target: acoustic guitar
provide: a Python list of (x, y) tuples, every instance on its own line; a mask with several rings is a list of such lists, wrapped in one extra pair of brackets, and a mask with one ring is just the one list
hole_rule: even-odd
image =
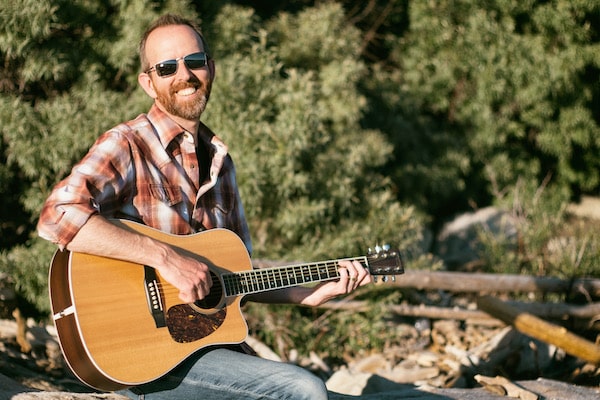
[[(50, 297), (53, 316), (61, 348), (69, 367), (82, 382), (98, 390), (111, 391), (150, 382), (166, 374), (194, 353), (208, 346), (243, 343), (249, 331), (239, 303), (244, 295), (335, 279), (339, 278), (339, 260), (260, 269), (253, 269), (248, 253), (241, 239), (234, 233), (225, 229), (214, 229), (191, 235), (171, 235), (131, 221), (114, 221), (120, 226), (170, 244), (182, 252), (207, 264), (211, 272), (213, 284), (210, 294), (200, 302), (183, 304), (178, 296), (178, 290), (163, 279), (154, 268), (124, 261), (63, 250), (56, 252), (52, 260), (49, 276)], [(353, 259), (360, 261), (372, 275), (393, 276), (405, 272), (398, 251), (379, 249), (371, 254)]]

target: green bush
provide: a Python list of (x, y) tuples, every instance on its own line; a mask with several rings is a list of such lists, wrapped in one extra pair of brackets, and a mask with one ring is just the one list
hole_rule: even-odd
[(567, 213), (568, 193), (549, 190), (544, 186), (520, 180), (513, 190), (497, 199), (497, 205), (508, 212), (511, 217), (511, 222), (515, 225), (517, 234), (515, 247), (515, 237), (494, 236), (488, 231), (481, 230), (480, 239), (484, 245), (481, 255), (490, 271), (500, 273), (516, 273), (537, 276), (552, 276), (565, 279), (600, 276), (600, 267), (598, 261), (600, 254), (600, 222), (577, 217)]
[[(495, 198), (508, 199), (503, 193), (523, 194), (523, 182), (544, 182), (544, 198), (540, 204), (525, 205), (528, 215), (520, 215), (526, 248), (501, 268), (503, 243), (490, 243), (490, 264), (499, 270), (559, 275), (596, 273), (597, 242), (576, 224), (572, 229), (581, 239), (563, 239), (567, 218), (561, 206), (583, 194), (597, 195), (600, 188), (600, 84), (600, 5), (593, 1), (579, 0), (470, 2), (465, 0), (429, 2), (368, 2), (337, 1), (308, 6), (306, 2), (287, 2), (261, 5), (258, 11), (235, 2), (75, 1), (29, 0), (5, 4), (0, 10), (0, 72), (0, 246), (3, 264), (31, 286), (31, 296), (46, 296), (42, 289), (53, 248), (36, 245), (34, 228), (40, 207), (52, 186), (64, 176), (98, 135), (118, 122), (146, 111), (150, 102), (137, 86), (137, 40), (147, 23), (163, 12), (182, 12), (201, 21), (217, 61), (217, 77), (205, 120), (229, 144), (238, 168), (240, 185), (258, 257), (311, 260), (358, 254), (374, 244), (387, 242), (406, 251), (410, 268), (437, 268), (433, 257), (427, 254), (427, 234), (453, 213), (492, 204)], [(525, 190), (532, 202), (535, 190)], [(549, 257), (548, 249), (563, 251)]]

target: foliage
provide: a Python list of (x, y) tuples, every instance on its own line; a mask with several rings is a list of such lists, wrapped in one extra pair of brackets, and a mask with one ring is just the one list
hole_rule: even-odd
[(245, 312), (248, 316), (248, 323), (251, 334), (270, 346), (284, 359), (289, 359), (291, 352), (295, 351), (303, 355), (308, 355), (312, 352), (328, 360), (328, 364), (333, 367), (351, 358), (397, 344), (402, 340), (402, 333), (394, 331), (395, 327), (388, 320), (385, 309), (386, 305), (398, 303), (401, 299), (399, 290), (389, 291), (364, 287), (353, 294), (357, 300), (364, 300), (368, 305), (364, 311), (347, 310), (338, 311), (283, 305), (260, 305), (249, 303), (245, 306)]
[(497, 205), (509, 212), (511, 222), (516, 228), (518, 245), (514, 247), (515, 237), (497, 236), (487, 231), (481, 230), (480, 237), (484, 247), (480, 254), (491, 272), (528, 274), (535, 276), (553, 276), (565, 279), (600, 275), (598, 260), (600, 253), (600, 224), (571, 216), (566, 209), (568, 193), (548, 190), (544, 185), (536, 186), (532, 182), (520, 181), (511, 192), (497, 199)]
[(417, 204), (439, 219), (472, 205), (489, 205), (493, 193), (514, 186), (518, 179), (541, 181), (551, 173), (550, 188), (568, 188), (573, 194), (598, 192), (600, 180), (597, 156), (600, 144), (600, 97), (599, 6), (597, 2), (561, 0), (545, 1), (503, 1), (479, 3), (458, 1), (410, 2), (409, 28), (401, 38), (392, 35), (388, 37), (390, 56), (384, 68), (378, 67), (367, 85), (368, 95), (375, 100), (367, 117), (368, 126), (380, 126), (396, 146), (395, 156), (388, 169), (411, 203)]
[[(367, 247), (385, 241), (404, 250), (412, 268), (440, 267), (428, 250), (427, 232), (458, 211), (497, 203), (514, 210), (524, 242), (521, 252), (511, 253), (518, 271), (570, 276), (597, 272), (593, 264), (599, 246), (588, 231), (573, 227), (577, 239), (564, 239), (564, 204), (583, 194), (597, 195), (600, 188), (600, 48), (600, 4), (585, 0), (500, 0), (483, 4), (462, 0), (420, 2), (371, 0), (364, 2), (345, 0), (322, 2), (298, 0), (253, 5), (247, 1), (200, 2), (184, 1), (155, 1), (26, 0), (4, 3), (0, 11), (0, 126), (0, 268), (13, 272), (31, 300), (45, 296), (46, 270), (53, 248), (35, 238), (34, 226), (42, 203), (52, 186), (64, 176), (101, 132), (148, 109), (150, 102), (137, 85), (137, 41), (146, 24), (164, 11), (180, 12), (201, 22), (217, 62), (217, 78), (205, 121), (227, 141), (237, 165), (241, 189), (255, 244), (255, 256), (307, 260), (362, 254)], [(508, 268), (500, 256), (504, 243), (490, 242), (489, 263)], [(543, 181), (543, 197), (534, 194)], [(548, 248), (560, 250), (549, 258)]]
[(15, 282), (15, 288), (18, 292), (38, 312), (28, 311), (34, 314), (42, 313), (42, 315), (50, 309), (47, 280), (48, 276), (49, 255), (55, 250), (55, 246), (41, 239), (37, 238), (23, 245), (16, 246), (9, 252), (4, 251), (0, 252), (0, 271), (6, 272)]
[[(206, 116), (206, 122), (226, 139), (237, 162), (238, 175), (257, 250), (256, 255), (263, 257), (313, 258), (341, 256), (362, 251), (379, 241), (412, 246), (420, 234), (419, 217), (413, 208), (399, 206), (391, 192), (391, 182), (376, 172), (388, 159), (392, 150), (378, 131), (361, 129), (359, 124), (360, 110), (367, 100), (357, 90), (358, 82), (365, 73), (365, 67), (348, 48), (358, 37), (358, 31), (345, 25), (341, 7), (331, 4), (292, 15), (283, 13), (263, 30), (255, 26), (255, 17), (249, 12), (226, 6), (216, 21), (217, 29), (225, 38), (235, 36), (228, 30), (257, 32), (258, 40), (253, 44), (220, 59), (211, 105)], [(328, 42), (318, 41), (319, 37), (328, 37)]]
[[(99, 134), (125, 118), (130, 118), (145, 110), (149, 103), (136, 88), (137, 64), (136, 48), (140, 30), (158, 14), (149, 12), (149, 2), (112, 2), (26, 0), (22, 2), (6, 3), (0, 10), (1, 33), (0, 38), (0, 54), (3, 59), (0, 75), (0, 141), (1, 158), (6, 161), (0, 168), (2, 192), (11, 195), (3, 196), (1, 232), (2, 255), (0, 266), (15, 276), (21, 292), (27, 299), (47, 311), (47, 271), (54, 247), (35, 239), (34, 229), (39, 209), (53, 185), (69, 171), (74, 162), (80, 158)], [(137, 8), (147, 6), (143, 13)], [(123, 20), (136, 22), (123, 24)]]

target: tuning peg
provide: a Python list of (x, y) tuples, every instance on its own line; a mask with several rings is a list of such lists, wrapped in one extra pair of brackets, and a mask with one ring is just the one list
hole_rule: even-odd
[(368, 251), (368, 255), (377, 254), (384, 252), (388, 252), (391, 248), (392, 247), (388, 244), (385, 244), (381, 246), (380, 245), (376, 245), (374, 249), (373, 248), (369, 248)]

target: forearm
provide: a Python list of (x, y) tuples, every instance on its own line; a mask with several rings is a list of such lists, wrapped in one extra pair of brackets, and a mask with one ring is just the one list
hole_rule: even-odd
[(167, 246), (148, 237), (134, 232), (123, 229), (99, 215), (93, 215), (82, 227), (67, 246), (67, 250), (83, 253), (98, 255), (105, 257), (118, 259), (145, 265), (156, 266), (163, 265), (167, 256)]
[(146, 265), (156, 268), (164, 279), (179, 290), (179, 298), (187, 303), (193, 302), (201, 299), (209, 293), (212, 281), (207, 265), (195, 258), (186, 256), (167, 244), (120, 227), (98, 215), (93, 215), (83, 226), (67, 246), (68, 250), (122, 260), (142, 265)]
[(300, 286), (298, 287), (294, 287), (281, 289), (255, 294), (249, 295), (245, 297), (246, 300), (260, 303), (279, 304), (294, 304), (310, 306), (314, 306), (319, 304), (311, 302), (311, 295), (314, 289)]
[(246, 296), (246, 300), (264, 303), (271, 303), (296, 304), (308, 306), (318, 306), (341, 295), (346, 295), (361, 286), (371, 283), (372, 279), (367, 270), (357, 261), (346, 260), (340, 262), (339, 275), (339, 279), (332, 281), (322, 282), (312, 287), (298, 286)]
[(247, 295), (245, 299), (253, 302), (275, 304), (302, 304), (302, 302), (310, 293), (310, 289), (303, 287), (293, 287), (291, 288), (287, 288), (274, 290), (255, 294)]

